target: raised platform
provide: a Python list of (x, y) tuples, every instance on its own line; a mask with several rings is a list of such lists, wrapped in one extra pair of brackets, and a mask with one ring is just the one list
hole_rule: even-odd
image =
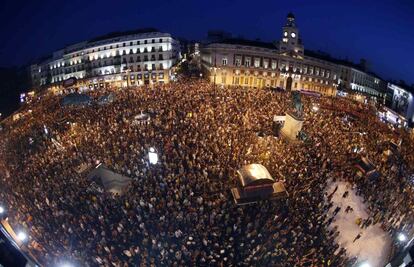
[(297, 139), (298, 134), (301, 130), (304, 122), (303, 118), (299, 118), (295, 116), (296, 115), (290, 113), (286, 113), (286, 116), (284, 125), (280, 132), (282, 136), (290, 141), (298, 141), (298, 137)]

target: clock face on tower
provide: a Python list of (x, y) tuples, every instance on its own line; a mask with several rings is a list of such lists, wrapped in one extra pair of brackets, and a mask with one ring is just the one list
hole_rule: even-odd
[(284, 33), (285, 38), (286, 37), (288, 36), (288, 32), (286, 30)]
[(296, 36), (296, 35), (293, 31), (291, 34), (292, 39), (293, 38), (297, 37)]

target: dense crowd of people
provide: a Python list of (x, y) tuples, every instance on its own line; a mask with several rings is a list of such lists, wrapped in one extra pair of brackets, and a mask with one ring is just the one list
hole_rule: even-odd
[[(160, 86), (93, 91), (88, 93), (94, 99), (110, 92), (115, 96), (113, 102), (104, 105), (60, 106), (60, 96), (45, 95), (24, 108), (25, 115), (17, 121), (6, 121), (0, 135), (0, 200), (8, 207), (10, 224), (28, 229), (31, 239), (27, 249), (42, 263), (53, 264), (65, 259), (80, 266), (346, 266), (356, 262), (335, 241), (339, 231), (329, 226), (335, 218), (327, 211), (333, 208), (326, 189), (329, 182), (343, 180), (352, 184), (368, 204), (373, 225), (378, 223), (392, 235), (402, 230), (409, 232), (413, 221), (411, 173), (414, 160), (414, 150), (407, 134), (402, 130), (393, 130), (378, 121), (371, 107), (347, 99), (303, 96), (305, 142), (289, 143), (273, 131), (273, 115), (283, 115), (292, 108), (289, 93), (238, 88), (221, 88), (200, 80), (188, 80)], [(289, 197), (281, 200), (260, 202), (244, 206), (235, 205), (230, 190), (236, 183), (237, 170), (250, 162), (263, 164), (276, 180), (284, 181)], [(99, 163), (134, 180), (123, 195), (115, 195), (92, 187), (84, 167), (93, 168)], [(362, 156), (368, 157), (382, 174), (378, 179), (356, 175), (355, 161)], [(160, 158), (158, 165), (147, 164), (149, 147), (155, 147)], [(383, 153), (390, 141), (403, 143), (388, 157)], [(132, 123), (141, 112), (151, 115), (150, 123), (140, 124)], [(312, 108), (315, 104), (321, 107), (318, 111)]]

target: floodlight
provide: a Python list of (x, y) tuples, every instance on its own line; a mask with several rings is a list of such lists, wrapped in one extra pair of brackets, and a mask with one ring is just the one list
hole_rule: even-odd
[(4, 207), (0, 206), (0, 215), (4, 213), (5, 211)]

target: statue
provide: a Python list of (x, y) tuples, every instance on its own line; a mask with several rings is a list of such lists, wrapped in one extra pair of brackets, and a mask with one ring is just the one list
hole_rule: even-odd
[(303, 106), (301, 100), (301, 95), (299, 91), (293, 91), (292, 93), (293, 107), (294, 109), (293, 114), (298, 118), (302, 118), (303, 114)]
[(284, 126), (281, 130), (281, 135), (289, 140), (294, 141), (299, 141), (301, 136), (300, 135), (304, 120), (303, 119), (303, 106), (301, 100), (301, 96), (300, 91), (291, 91), (292, 102), (291, 106), (292, 104), (293, 111), (286, 113)]

